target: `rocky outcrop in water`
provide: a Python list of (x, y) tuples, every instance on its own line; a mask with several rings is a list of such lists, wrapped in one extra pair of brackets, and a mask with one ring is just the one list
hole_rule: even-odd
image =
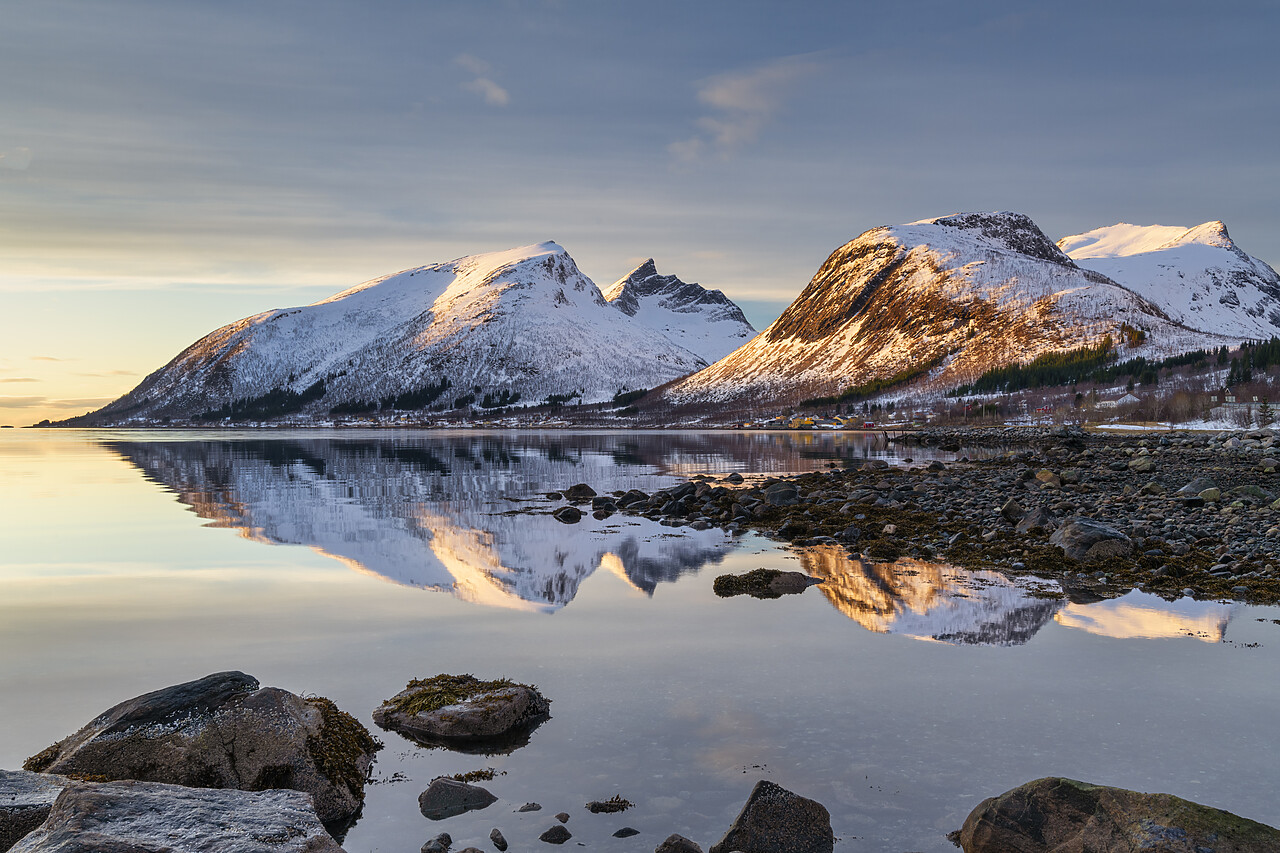
[(359, 722), (324, 698), (303, 698), (279, 688), (262, 688), (254, 678), (241, 672), (223, 672), (135, 697), (107, 710), (76, 732), (29, 759), (24, 766), (29, 771), (68, 774), (111, 781), (130, 779), (194, 787), (258, 791), (280, 787), (305, 792), (314, 799), (316, 812), (325, 822), (344, 822), (357, 814), (363, 802), (364, 786), (375, 752), (382, 747)]
[(1210, 807), (1165, 794), (1150, 794), (1053, 777), (1038, 779), (983, 802), (968, 816), (962, 829), (953, 836), (966, 853), (1049, 853), (1053, 851), (1125, 850), (1158, 850), (1167, 853), (1255, 853), (1266, 850), (1280, 850), (1280, 830)]
[(382, 703), (373, 713), (375, 724), (396, 731), (417, 742), (430, 745), (459, 746), (474, 746), (484, 751), (489, 744), (499, 747), (523, 733), (527, 743), (527, 732), (547, 718), (550, 704), (534, 687), (505, 680), (482, 681), (470, 675), (442, 675), (411, 681), (404, 690)]
[(741, 812), (723, 838), (710, 848), (710, 853), (831, 853), (835, 840), (828, 810), (818, 802), (798, 795), (766, 780), (761, 780), (755, 786)]

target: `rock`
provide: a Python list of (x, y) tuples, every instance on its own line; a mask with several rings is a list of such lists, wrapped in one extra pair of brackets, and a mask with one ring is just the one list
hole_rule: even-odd
[(139, 696), (108, 709), (80, 730), (28, 760), (24, 769), (110, 780), (132, 779), (202, 788), (221, 788), (255, 791), (283, 787), (311, 794), (319, 818), (326, 822), (342, 822), (357, 814), (363, 802), (365, 782), (376, 751), (382, 747), (359, 722), (322, 697), (306, 699), (279, 688), (260, 688), (257, 680), (241, 672), (224, 672)]
[(440, 833), (422, 846), (419, 853), (448, 853), (452, 843), (452, 839), (449, 833)]
[(792, 540), (803, 536), (808, 532), (809, 526), (795, 519), (789, 519), (777, 530), (777, 534), (781, 539)]
[(604, 801), (592, 801), (587, 803), (585, 808), (593, 814), (606, 813), (616, 813), (621, 812), (633, 807), (634, 804), (618, 795)]
[(571, 816), (566, 812), (556, 813), (555, 818), (562, 823), (567, 823)]
[(583, 516), (583, 512), (576, 507), (567, 505), (559, 508), (553, 512), (553, 516), (556, 520), (566, 524), (571, 524), (579, 522)]
[(1215, 486), (1214, 482), (1210, 479), (1206, 477), (1197, 477), (1176, 491), (1176, 494), (1183, 495), (1197, 495), (1204, 490)]
[(736, 485), (744, 482), (744, 478), (740, 473), (734, 472), (723, 478), (725, 482), (728, 482)]
[(58, 796), (73, 781), (64, 776), (24, 771), (0, 771), (0, 852), (6, 851), (16, 842), (44, 822)]
[(1255, 469), (1264, 473), (1276, 473), (1280, 466), (1280, 461), (1272, 457), (1265, 457), (1260, 460)]
[(560, 824), (556, 824), (545, 831), (538, 837), (542, 842), (553, 844), (562, 844), (573, 837), (566, 827)]
[(583, 501), (588, 500), (597, 496), (597, 492), (589, 485), (580, 483), (574, 485), (563, 491), (564, 498), (570, 501)]
[(500, 830), (495, 827), (490, 834), (490, 839), (496, 849), (502, 853), (508, 849), (508, 843)]
[(1223, 853), (1280, 849), (1280, 830), (1166, 794), (1146, 794), (1123, 789), (1092, 785), (1063, 778), (1042, 778), (980, 803), (967, 818), (958, 839), (965, 853), (1106, 850), (1157, 850), (1169, 853), (1194, 853), (1206, 850)]
[(145, 850), (175, 853), (342, 853), (342, 849), (329, 835), (317, 816), (310, 795), (296, 790), (275, 789), (258, 792), (196, 788), (150, 782), (124, 781), (103, 783), (74, 782), (67, 787), (55, 802), (46, 821), (15, 844), (10, 853), (140, 853)]
[(709, 849), (712, 853), (831, 853), (835, 839), (828, 810), (816, 801), (802, 797), (766, 780), (761, 780), (756, 785), (739, 815), (723, 838)]
[(497, 801), (497, 797), (484, 788), (444, 777), (432, 781), (428, 788), (419, 797), (419, 808), (424, 817), (433, 820), (439, 820), (455, 816), (466, 812), (485, 808)]
[(1238, 497), (1253, 498), (1260, 502), (1269, 503), (1276, 499), (1276, 496), (1257, 486), (1252, 484), (1246, 484), (1235, 487), (1231, 489), (1231, 494)]
[(655, 848), (655, 853), (703, 853), (702, 848), (697, 844), (691, 840), (679, 834), (672, 834), (662, 842)]
[(1119, 530), (1111, 526), (1092, 519), (1078, 517), (1069, 519), (1056, 531), (1050, 537), (1049, 542), (1061, 548), (1068, 557), (1083, 562), (1090, 562), (1132, 553), (1132, 541)]
[(1197, 497), (1206, 502), (1215, 502), (1221, 499), (1221, 491), (1217, 487), (1213, 488), (1207, 488), (1198, 493)]
[(542, 806), (537, 803), (526, 803), (516, 810), (517, 813), (521, 813), (537, 811), (541, 810)]
[(945, 470), (946, 468), (945, 464), (938, 460), (932, 460), (925, 466), (926, 470), (933, 472)]
[(638, 829), (630, 827), (623, 827), (614, 832), (612, 836), (616, 838), (628, 838), (640, 834)]
[(1040, 482), (1042, 486), (1060, 487), (1062, 484), (1061, 478), (1056, 474), (1046, 469), (1042, 469), (1034, 475), (1035, 479)]
[(1149, 473), (1155, 468), (1155, 462), (1153, 458), (1149, 456), (1136, 456), (1129, 461), (1128, 466), (1130, 470), (1136, 473)]
[(1016, 525), (1016, 531), (1021, 534), (1025, 534), (1035, 528), (1040, 528), (1046, 531), (1053, 531), (1058, 525), (1057, 519), (1044, 508), (1037, 508), (1024, 516)]
[(1151, 481), (1144, 485), (1139, 491), (1139, 495), (1152, 495), (1157, 496), (1165, 494), (1165, 488), (1157, 482)]
[(857, 542), (861, 536), (861, 530), (855, 525), (850, 524), (836, 535), (836, 538), (844, 542), (852, 544)]
[(396, 731), (425, 745), (444, 745), (498, 743), (525, 736), (548, 716), (549, 702), (533, 686), (515, 683), (505, 679), (482, 681), (469, 674), (459, 675), (442, 674), (432, 678), (411, 681), (404, 690), (382, 703), (373, 713), (374, 722), (381, 727)]
[(1013, 498), (1009, 498), (1001, 507), (1000, 512), (1002, 516), (1008, 521), (1012, 523), (1017, 521), (1026, 515), (1026, 510)]
[(726, 574), (717, 577), (713, 584), (714, 593), (720, 597), (729, 597), (744, 594), (763, 599), (771, 599), (802, 592), (810, 586), (822, 583), (821, 579), (811, 577), (801, 572), (761, 568), (739, 575)]

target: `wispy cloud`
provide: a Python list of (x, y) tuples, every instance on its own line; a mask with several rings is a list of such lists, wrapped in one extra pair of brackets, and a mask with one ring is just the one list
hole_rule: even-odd
[(819, 70), (819, 64), (808, 56), (782, 58), (748, 71), (727, 73), (708, 78), (700, 83), (697, 96), (699, 101), (710, 108), (710, 112), (697, 120), (698, 132), (689, 138), (671, 143), (667, 149), (677, 159), (688, 162), (698, 158), (709, 150), (726, 158), (757, 138), (761, 132), (777, 116), (797, 82)]
[(18, 147), (4, 151), (0, 151), (0, 169), (19, 171), (26, 170), (30, 165), (32, 159), (31, 150), (25, 147)]
[(30, 377), (12, 377), (10, 378), (0, 378), (0, 383), (34, 383), (40, 381), (38, 379)]
[(84, 377), (103, 378), (122, 376), (136, 376), (138, 372), (127, 370), (111, 370), (103, 372), (78, 372), (73, 375)]
[(50, 362), (61, 362), (66, 360), (60, 358), (45, 356), (31, 356), (31, 361)]
[(0, 409), (19, 409), (30, 408), (45, 405), (49, 400), (43, 396), (0, 396)]
[(506, 106), (510, 100), (509, 92), (493, 80), (491, 74), (492, 70), (490, 64), (481, 59), (468, 54), (462, 54), (455, 58), (455, 64), (474, 75), (474, 79), (468, 81), (461, 84), (463, 89), (481, 97), (490, 105), (499, 106)]

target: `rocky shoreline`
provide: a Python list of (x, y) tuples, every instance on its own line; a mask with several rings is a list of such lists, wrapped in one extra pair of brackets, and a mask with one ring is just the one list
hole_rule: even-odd
[[(909, 434), (903, 441), (958, 451), (961, 446), (994, 448), (989, 458), (913, 465), (909, 445), (901, 468), (873, 459), (858, 466), (777, 478), (700, 477), (650, 495), (635, 490), (602, 497), (583, 484), (550, 496), (580, 506), (588, 502), (597, 518), (617, 512), (648, 517), (669, 526), (720, 527), (732, 532), (753, 531), (800, 547), (836, 543), (865, 559), (893, 561), (903, 556), (1058, 581), (1072, 600), (1115, 597), (1136, 587), (1165, 597), (1230, 598), (1261, 604), (1280, 603), (1280, 452), (1272, 429), (1204, 434), (1181, 432), (1112, 435), (1071, 428), (1021, 430), (928, 430)], [(1070, 547), (1078, 527), (1111, 543), (1099, 549)], [(559, 508), (556, 517), (570, 523), (578, 514)]]

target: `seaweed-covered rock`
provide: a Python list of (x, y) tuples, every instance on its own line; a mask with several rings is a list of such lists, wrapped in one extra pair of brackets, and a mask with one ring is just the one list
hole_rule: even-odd
[(168, 853), (342, 853), (342, 849), (329, 835), (315, 813), (310, 796), (302, 792), (282, 789), (255, 792), (193, 788), (149, 782), (125, 781), (104, 783), (74, 782), (57, 798), (46, 821), (12, 847), (11, 853), (136, 853), (140, 851), (164, 851)]
[(572, 486), (562, 492), (565, 499), (572, 501), (585, 501), (597, 496), (597, 492), (593, 488), (586, 484), (579, 483)]
[(364, 785), (375, 753), (381, 746), (359, 722), (324, 698), (303, 698), (280, 688), (261, 688), (257, 680), (241, 672), (223, 672), (135, 697), (107, 710), (76, 732), (29, 759), (23, 768), (36, 772), (57, 773), (112, 781), (130, 779), (195, 787), (258, 791), (281, 787), (306, 792), (314, 798), (316, 812), (324, 822), (344, 822), (358, 813), (364, 800)]
[(967, 818), (957, 838), (965, 853), (1036, 853), (1052, 851), (1107, 850), (1158, 850), (1164, 853), (1196, 853), (1207, 849), (1219, 853), (1241, 853), (1280, 849), (1280, 830), (1226, 812), (1169, 795), (1141, 793), (1124, 789), (1093, 785), (1063, 778), (1052, 777), (1035, 780), (979, 804)]
[(459, 675), (442, 674), (431, 678), (411, 681), (404, 690), (382, 703), (373, 713), (374, 722), (381, 727), (399, 732), (418, 742), (431, 745), (481, 744), (492, 742), (499, 747), (514, 735), (526, 733), (548, 717), (549, 703), (533, 686), (515, 683), (506, 679), (483, 681), (469, 674)]
[(574, 506), (568, 505), (559, 508), (554, 511), (552, 515), (558, 521), (568, 524), (573, 524), (579, 522), (583, 516), (583, 512)]
[(1062, 549), (1066, 556), (1079, 561), (1088, 562), (1126, 555), (1132, 552), (1132, 541), (1124, 533), (1112, 526), (1092, 519), (1079, 517), (1066, 520), (1049, 538), (1050, 544), (1056, 545)]
[(818, 802), (795, 794), (772, 782), (761, 780), (755, 786), (741, 812), (723, 838), (709, 849), (712, 853), (831, 853), (835, 840), (828, 810)]
[(743, 594), (758, 598), (767, 599), (777, 598), (787, 594), (796, 594), (802, 592), (810, 586), (822, 583), (821, 579), (811, 577), (801, 572), (761, 568), (738, 575), (729, 574), (718, 576), (713, 583), (713, 590), (718, 597), (730, 597)]
[(419, 808), (424, 816), (432, 820), (439, 820), (458, 815), (468, 811), (483, 809), (497, 801), (497, 797), (483, 787), (472, 785), (445, 777), (432, 780), (428, 788), (419, 797)]
[(10, 771), (0, 770), (0, 853), (8, 850), (17, 841), (42, 824), (48, 816), (57, 797), (72, 782), (67, 777), (26, 771)]

